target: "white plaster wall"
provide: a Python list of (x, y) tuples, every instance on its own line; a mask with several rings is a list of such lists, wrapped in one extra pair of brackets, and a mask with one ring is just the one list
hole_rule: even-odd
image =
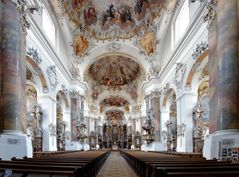
[(186, 126), (186, 129), (183, 136), (178, 136), (177, 143), (177, 151), (180, 152), (193, 152), (193, 118), (192, 111), (195, 106), (196, 106), (197, 100), (197, 94), (191, 91), (182, 91), (177, 99), (177, 126), (182, 124), (183, 122)]
[(142, 118), (137, 118), (135, 122), (135, 129), (136, 133), (137, 131), (141, 133), (142, 127), (141, 129), (142, 125)]
[(57, 136), (50, 135), (49, 126), (51, 124), (55, 125), (56, 127), (56, 101), (54, 96), (50, 95), (41, 95), (40, 97), (39, 95), (38, 101), (42, 109), (43, 115), (42, 121), (43, 135), (43, 151), (55, 151), (57, 150), (56, 137)]

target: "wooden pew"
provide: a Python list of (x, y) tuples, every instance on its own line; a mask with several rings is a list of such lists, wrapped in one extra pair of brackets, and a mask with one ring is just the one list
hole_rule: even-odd
[[(122, 155), (136, 172), (138, 176), (145, 177), (150, 177), (159, 176), (166, 177), (170, 176), (175, 177), (191, 176), (196, 177), (212, 177), (216, 176), (225, 177), (233, 177), (239, 176), (239, 164), (232, 164), (229, 162), (218, 162), (215, 160), (206, 160), (203, 158), (191, 158), (194, 156), (184, 156), (176, 157), (175, 155), (171, 155), (158, 153), (144, 152), (126, 151), (121, 151)], [(203, 175), (201, 176), (196, 174), (199, 172)], [(211, 176), (205, 176), (208, 172)], [(226, 175), (230, 173), (230, 176)]]
[(33, 154), (33, 158), (48, 157), (61, 154), (73, 153), (74, 152), (80, 152), (78, 151), (48, 151), (44, 152), (34, 152)]
[(74, 177), (72, 176), (83, 177), (93, 177), (97, 175), (97, 173), (109, 154), (109, 151), (103, 151), (95, 153), (96, 152), (80, 153), (70, 153), (70, 156), (68, 153), (64, 154), (57, 155), (45, 157), (38, 157), (33, 159), (29, 158), (19, 159), (14, 158), (10, 161), (6, 161), (0, 160), (0, 172), (3, 173), (7, 169), (11, 169), (15, 175), (16, 172), (22, 176), (37, 176), (37, 174), (48, 176), (67, 176)]
[(155, 167), (155, 173), (152, 174), (152, 176), (159, 177), (204, 177), (238, 177), (239, 175), (239, 169), (238, 165), (234, 165), (230, 164), (217, 166), (216, 164), (213, 166), (202, 166), (202, 164), (198, 164), (198, 165), (193, 167), (191, 166), (180, 166), (182, 167), (177, 166), (173, 166), (163, 167), (159, 166)]

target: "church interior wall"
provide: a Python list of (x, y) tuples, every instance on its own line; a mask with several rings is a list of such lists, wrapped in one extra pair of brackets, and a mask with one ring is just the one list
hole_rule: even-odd
[[(174, 28), (175, 22), (185, 1), (180, 1), (172, 15), (166, 23), (169, 23), (169, 27), (163, 38), (163, 44), (158, 45), (155, 56), (146, 56), (131, 39), (125, 42), (125, 40), (101, 41), (96, 44), (92, 45), (88, 52), (82, 57), (76, 57), (71, 46), (73, 38), (72, 32), (67, 23), (66, 19), (55, 13), (49, 2), (38, 2), (40, 10), (33, 14), (29, 14), (29, 20), (31, 24), (31, 28), (27, 31), (26, 42), (26, 53), (34, 49), (32, 56), (26, 55), (35, 63), (33, 64), (27, 60), (27, 67), (32, 75), (32, 79), (27, 79), (27, 85), (35, 88), (37, 95), (36, 101), (40, 106), (42, 114), (42, 119), (40, 125), (42, 132), (42, 151), (55, 151), (59, 150), (59, 144), (57, 132), (58, 122), (58, 110), (59, 102), (61, 102), (62, 118), (65, 124), (64, 133), (67, 148), (71, 150), (75, 149), (79, 150), (86, 144), (90, 143), (89, 137), (95, 137), (94, 144), (98, 141), (99, 132), (103, 132), (103, 124), (108, 123), (106, 112), (116, 110), (124, 114), (122, 121), (130, 130), (133, 138), (138, 131), (142, 139), (145, 132), (142, 128), (148, 118), (154, 120), (158, 118), (160, 123), (159, 127), (155, 135), (159, 138), (154, 146), (155, 150), (160, 146), (161, 150), (166, 150), (181, 152), (190, 152), (201, 151), (200, 148), (195, 147), (195, 132), (197, 127), (195, 123), (194, 111), (204, 98), (204, 105), (209, 96), (208, 90), (204, 95), (200, 95), (200, 90), (203, 84), (207, 85), (209, 81), (208, 66), (208, 32), (207, 25), (203, 20), (206, 7), (203, 3), (197, 2), (193, 3), (189, 2), (189, 25), (179, 40), (175, 43)], [(91, 86), (88, 81), (88, 72), (90, 65), (106, 56), (115, 56), (117, 55), (128, 57), (137, 63), (142, 68), (142, 84), (136, 88), (137, 95), (137, 99), (133, 99), (129, 92), (123, 89), (106, 89), (100, 92), (97, 99), (91, 99)], [(50, 42), (42, 28), (42, 18), (41, 16), (43, 4), (47, 8), (54, 23), (56, 31), (56, 42), (55, 46)], [(106, 98), (112, 97), (116, 94), (129, 102), (128, 110), (123, 106), (107, 105), (108, 107), (101, 111), (100, 106), (100, 102)], [(72, 63), (75, 62), (79, 77), (74, 77), (71, 71)], [(155, 67), (153, 70), (156, 74), (152, 77), (150, 73), (152, 69), (152, 64), (160, 66), (159, 72), (155, 72)], [(202, 52), (200, 46), (205, 43), (207, 46)], [(88, 137), (80, 140), (80, 134)], [(153, 109), (155, 114), (149, 115)], [(149, 102), (146, 101), (146, 97), (149, 97)], [(156, 109), (153, 104), (159, 105)], [(29, 115), (31, 110), (27, 110)], [(72, 147), (70, 143), (75, 143)], [(160, 33), (160, 29), (156, 32)]]

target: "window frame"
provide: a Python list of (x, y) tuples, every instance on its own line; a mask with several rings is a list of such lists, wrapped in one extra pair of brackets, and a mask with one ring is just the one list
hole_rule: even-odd
[[(53, 19), (45, 5), (43, 5), (42, 7), (42, 11), (41, 15), (42, 17), (41, 21), (42, 19), (42, 25), (41, 23), (43, 33), (44, 33), (46, 37), (50, 43), (51, 44), (55, 47), (56, 47), (57, 43), (56, 45), (57, 37), (57, 33), (56, 24), (55, 24)], [(54, 27), (54, 31), (52, 31), (52, 34), (54, 34), (54, 38), (51, 38), (50, 34), (49, 36), (49, 31), (47, 31), (47, 30), (44, 26), (44, 20), (46, 20), (45, 16), (45, 14), (49, 21), (50, 22), (46, 22), (52, 24), (51, 28), (52, 27)]]
[[(185, 0), (182, 5), (173, 22), (172, 31), (172, 36), (173, 42), (172, 47), (173, 49), (175, 45), (179, 43), (179, 42), (185, 34), (189, 26), (190, 22), (190, 17), (189, 4), (189, 0)], [(187, 19), (187, 21), (185, 23), (185, 16)], [(183, 28), (179, 29), (180, 28), (180, 24)], [(184, 20), (182, 20), (183, 18)]]

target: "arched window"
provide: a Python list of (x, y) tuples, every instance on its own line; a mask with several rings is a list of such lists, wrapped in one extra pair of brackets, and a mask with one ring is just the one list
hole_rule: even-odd
[(185, 1), (175, 21), (174, 29), (175, 35), (174, 33), (174, 37), (175, 45), (183, 35), (185, 32), (189, 24), (189, 19), (190, 21), (189, 14), (189, 5), (188, 0), (185, 0)]
[(43, 8), (42, 13), (42, 24), (43, 30), (45, 33), (50, 42), (55, 46), (55, 36), (56, 38), (55, 30), (55, 26), (49, 14), (46, 9), (47, 8)]

